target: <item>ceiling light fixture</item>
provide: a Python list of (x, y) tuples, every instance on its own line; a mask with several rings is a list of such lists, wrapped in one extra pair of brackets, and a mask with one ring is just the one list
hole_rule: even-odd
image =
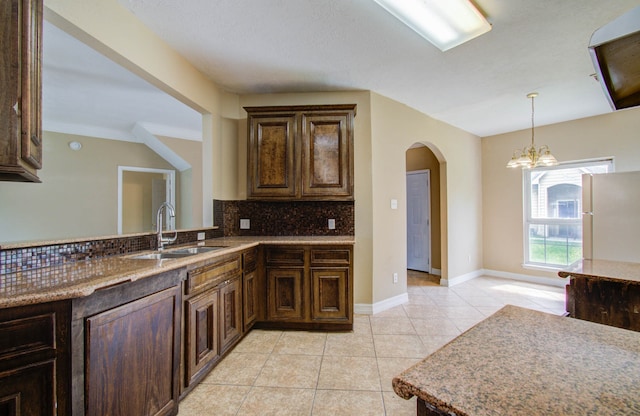
[(515, 168), (520, 167), (524, 169), (527, 168), (532, 168), (540, 166), (554, 166), (559, 163), (551, 153), (549, 148), (547, 145), (543, 145), (536, 149), (534, 139), (534, 100), (539, 94), (533, 91), (526, 96), (531, 99), (531, 145), (519, 150), (514, 151), (513, 156), (506, 166), (509, 168)]
[(402, 22), (441, 50), (445, 51), (466, 42), (491, 30), (491, 26), (484, 17), (469, 0), (373, 0)]

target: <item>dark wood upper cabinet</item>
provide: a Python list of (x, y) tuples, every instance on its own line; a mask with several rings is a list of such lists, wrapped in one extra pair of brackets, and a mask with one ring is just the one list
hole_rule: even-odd
[(248, 199), (283, 200), (353, 200), (353, 124), (356, 111), (356, 104), (343, 105), (268, 107), (244, 107), (248, 114)]
[(42, 137), (41, 106), (42, 50), (43, 0), (3, 0), (0, 4), (0, 180), (5, 181), (40, 182), (36, 171), (42, 168)]

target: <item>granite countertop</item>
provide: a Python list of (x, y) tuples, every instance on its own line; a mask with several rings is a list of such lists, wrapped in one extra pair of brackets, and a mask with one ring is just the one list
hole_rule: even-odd
[(553, 315), (508, 305), (393, 379), (393, 388), (400, 397), (408, 399), (414, 395), (443, 412), (451, 412), (455, 415), (587, 415), (640, 415), (640, 333), (590, 322)]
[(590, 260), (583, 259), (572, 264), (568, 269), (558, 272), (559, 276), (564, 278), (569, 277), (582, 277), (597, 278), (603, 280), (610, 280), (618, 282), (625, 281), (631, 283), (640, 284), (640, 263), (636, 263), (594, 259)]
[[(210, 252), (179, 258), (157, 260), (151, 259), (133, 259), (132, 257), (146, 252), (131, 253), (123, 255), (90, 259), (20, 272), (0, 274), (0, 308), (4, 308), (87, 296), (102, 288), (147, 277), (204, 261), (262, 244), (311, 244), (316, 245), (355, 244), (354, 236), (312, 236), (266, 237), (230, 237), (213, 239), (187, 244), (191, 246), (195, 244), (219, 246), (224, 246), (224, 248)], [(165, 250), (171, 250), (174, 246), (168, 245)]]

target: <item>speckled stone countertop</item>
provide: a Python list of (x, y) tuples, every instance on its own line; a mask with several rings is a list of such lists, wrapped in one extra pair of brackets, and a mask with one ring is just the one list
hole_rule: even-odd
[(508, 305), (393, 379), (393, 388), (398, 396), (408, 399), (414, 395), (441, 411), (459, 415), (565, 415), (640, 415), (640, 333), (594, 323), (544, 313)]
[(568, 269), (558, 272), (559, 276), (564, 278), (574, 276), (589, 277), (598, 278), (602, 280), (626, 281), (632, 283), (636, 283), (640, 284), (640, 263), (636, 263), (593, 259), (595, 260), (581, 260), (571, 265)]
[[(157, 260), (149, 259), (133, 259), (132, 257), (147, 252), (141, 252), (124, 255), (91, 259), (21, 272), (0, 274), (0, 308), (4, 308), (87, 296), (99, 289), (129, 281), (133, 281), (221, 256), (262, 244), (311, 244), (316, 245), (355, 244), (354, 236), (303, 236), (277, 237), (233, 237), (212, 239), (191, 244), (211, 245), (225, 247), (216, 251), (179, 258)], [(165, 250), (171, 250), (174, 246), (167, 246)]]

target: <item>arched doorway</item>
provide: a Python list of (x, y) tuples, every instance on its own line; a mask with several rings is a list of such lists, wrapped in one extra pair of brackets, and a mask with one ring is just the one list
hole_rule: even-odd
[(441, 272), (442, 257), (441, 253), (440, 190), (440, 163), (433, 151), (423, 144), (415, 143), (406, 152), (407, 194), (407, 274), (409, 279), (421, 279), (436, 283), (439, 283)]

